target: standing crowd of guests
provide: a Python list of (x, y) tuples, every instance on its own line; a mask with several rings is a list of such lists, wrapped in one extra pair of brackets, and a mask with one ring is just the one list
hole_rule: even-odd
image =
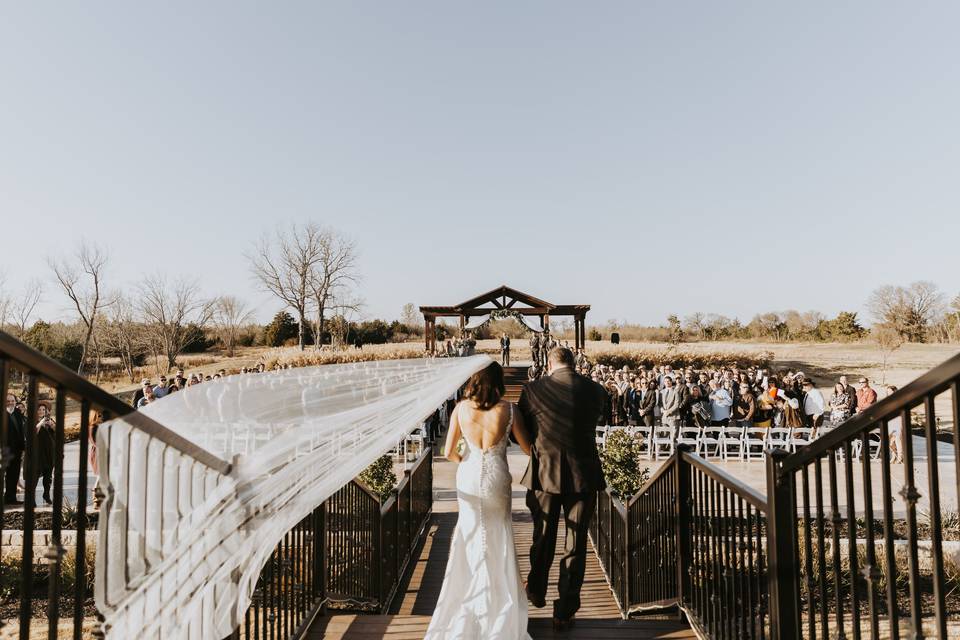
[[(858, 389), (850, 384), (846, 376), (841, 376), (828, 400), (802, 371), (784, 370), (776, 374), (762, 367), (741, 368), (735, 365), (698, 369), (687, 367), (675, 369), (670, 365), (618, 369), (578, 359), (578, 370), (608, 390), (605, 408), (599, 421), (600, 425), (625, 426), (707, 427), (712, 426), (813, 428), (812, 437), (817, 437), (825, 429), (836, 427), (856, 413), (860, 413), (878, 401), (878, 394), (866, 377), (860, 377)], [(897, 421), (890, 423), (891, 450), (894, 462), (902, 461), (902, 428)], [(896, 387), (887, 385), (885, 391), (888, 395), (896, 392)]]

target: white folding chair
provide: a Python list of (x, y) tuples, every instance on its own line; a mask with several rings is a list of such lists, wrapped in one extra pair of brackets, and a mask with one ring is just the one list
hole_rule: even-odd
[(652, 459), (653, 455), (653, 446), (652, 444), (653, 428), (644, 426), (634, 427), (633, 433), (635, 437), (640, 439), (640, 444), (641, 454), (647, 459)]
[(721, 457), (721, 443), (723, 431), (723, 427), (704, 427), (700, 433), (698, 451), (699, 455), (706, 457)]
[[(876, 460), (880, 458), (881, 448), (881, 435), (879, 431), (873, 431), (868, 434), (869, 452), (869, 456), (871, 460)], [(862, 442), (861, 447), (862, 449)]]
[(421, 433), (414, 433), (406, 437), (404, 444), (406, 450), (409, 456), (409, 451), (412, 449), (414, 453), (413, 460), (417, 460), (423, 451), (425, 438)]
[(597, 426), (595, 430), (595, 440), (597, 447), (602, 451), (605, 447), (606, 437), (608, 433), (608, 426)]
[(743, 459), (750, 460), (756, 458), (763, 460), (766, 447), (766, 436), (767, 428), (759, 427), (750, 427), (745, 430), (743, 438), (744, 455)]
[(813, 438), (813, 429), (808, 427), (796, 427), (791, 430), (789, 441), (789, 451), (796, 452), (798, 448), (809, 444)]
[(699, 427), (687, 426), (679, 429), (676, 440), (676, 445), (685, 444), (691, 445), (695, 453), (700, 454), (700, 449), (699, 451), (701, 429)]
[(744, 446), (744, 437), (745, 427), (728, 426), (723, 429), (721, 443), (721, 452), (723, 461), (732, 459), (744, 460), (745, 449)]
[(654, 429), (652, 441), (653, 443), (653, 454), (655, 459), (659, 460), (661, 452), (665, 453), (667, 458), (674, 453), (674, 427), (658, 427)]
[(766, 447), (767, 451), (771, 451), (778, 449), (790, 451), (790, 429), (783, 427), (772, 427), (767, 430), (766, 438), (767, 442)]

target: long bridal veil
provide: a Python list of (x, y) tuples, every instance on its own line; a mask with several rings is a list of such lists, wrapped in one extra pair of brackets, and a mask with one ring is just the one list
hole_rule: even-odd
[(467, 358), (400, 360), (316, 367), (231, 377), (191, 387), (145, 407), (141, 412), (233, 466), (226, 476), (167, 446), (122, 418), (103, 424), (97, 435), (101, 487), (106, 497), (101, 513), (95, 601), (105, 617), (108, 638), (137, 639), (221, 638), (231, 634), (248, 606), (262, 566), (283, 534), (405, 436), (449, 398), (469, 376), (490, 364), (486, 355)]

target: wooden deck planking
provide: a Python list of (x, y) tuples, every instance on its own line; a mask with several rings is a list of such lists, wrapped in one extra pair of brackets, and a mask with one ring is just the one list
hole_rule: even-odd
[[(554, 632), (548, 619), (532, 619), (529, 628), (532, 637), (538, 640), (619, 640), (623, 639), (646, 640), (680, 640), (696, 638), (692, 630), (678, 622), (635, 620), (599, 620), (579, 619), (573, 630), (560, 633)], [(376, 639), (399, 640), (422, 640), (430, 621), (430, 615), (349, 615), (343, 614), (318, 619), (306, 636), (307, 640), (372, 640)]]
[[(306, 637), (313, 640), (368, 640), (383, 638), (389, 640), (422, 640), (437, 602), (442, 584), (453, 531), (457, 518), (457, 513), (435, 513), (427, 537), (407, 582), (401, 586), (389, 616), (334, 614), (317, 619)], [(582, 603), (574, 630), (556, 634), (551, 627), (552, 599), (556, 597), (556, 583), (559, 569), (556, 562), (551, 574), (551, 586), (547, 596), (548, 604), (544, 609), (530, 608), (530, 634), (536, 640), (559, 638), (567, 640), (615, 640), (628, 638), (642, 640), (696, 638), (689, 627), (675, 620), (622, 620), (620, 614), (595, 555), (591, 552), (588, 557), (586, 578), (581, 595)], [(532, 533), (530, 514), (516, 511), (513, 516), (515, 540), (522, 576), (529, 570), (528, 551)], [(564, 541), (561, 533), (558, 542), (558, 550)]]

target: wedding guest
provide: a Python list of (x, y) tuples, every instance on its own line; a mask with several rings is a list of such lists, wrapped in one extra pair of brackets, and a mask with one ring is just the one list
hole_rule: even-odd
[(36, 425), (36, 435), (32, 459), (34, 463), (34, 471), (33, 486), (26, 487), (25, 493), (34, 499), (38, 482), (42, 477), (43, 483), (43, 491), (42, 498), (45, 504), (52, 504), (50, 493), (54, 469), (55, 449), (55, 433), (56, 425), (50, 414), (49, 404), (42, 402), (38, 405), (37, 412), (38, 421)]
[(155, 401), (155, 397), (154, 395), (153, 388), (149, 386), (144, 387), (144, 395), (139, 401), (136, 408), (141, 408)]
[(7, 425), (7, 438), (6, 445), (8, 449), (9, 457), (4, 472), (5, 493), (4, 500), (5, 506), (24, 504), (17, 499), (17, 488), (21, 473), (23, 455), (25, 448), (25, 417), (22, 411), (18, 410), (16, 396), (9, 392), (6, 397)]
[(690, 388), (690, 398), (689, 409), (691, 424), (697, 427), (702, 428), (711, 424), (711, 412), (707, 398), (702, 393), (699, 385), (695, 385)]
[(656, 418), (656, 411), (659, 404), (659, 393), (657, 381), (653, 379), (649, 379), (641, 397), (639, 412), (644, 425), (648, 427), (654, 426)]
[(831, 425), (838, 426), (850, 417), (851, 413), (850, 397), (842, 381), (835, 385), (834, 392), (830, 400), (830, 410), (831, 408), (830, 421)]
[(825, 408), (825, 401), (821, 392), (815, 388), (811, 380), (805, 379), (802, 384), (803, 392), (803, 410), (804, 416), (807, 426), (816, 430), (822, 425)]
[(852, 415), (856, 411), (857, 405), (857, 397), (856, 390), (852, 385), (848, 384), (848, 377), (844, 375), (839, 377), (839, 382), (843, 387), (843, 389), (847, 396), (847, 409), (848, 415)]
[(152, 391), (153, 386), (149, 379), (143, 379), (140, 384), (140, 388), (136, 391), (133, 397), (132, 403), (134, 407), (139, 407), (140, 400), (144, 397), (146, 388), (150, 387)]
[(710, 405), (711, 419), (712, 426), (726, 426), (729, 421), (733, 400), (728, 390), (724, 388), (715, 380), (710, 380), (710, 392), (708, 396)]
[(734, 405), (733, 418), (735, 426), (744, 427), (752, 427), (757, 409), (756, 399), (752, 391), (748, 382), (742, 382), (739, 387), (739, 394)]
[(627, 419), (628, 426), (638, 426), (641, 420), (640, 415), (640, 404), (642, 397), (643, 387), (641, 382), (638, 380), (627, 389), (623, 403), (626, 411)]
[(857, 403), (856, 404), (856, 412), (860, 413), (877, 402), (877, 394), (875, 390), (870, 387), (869, 380), (863, 376), (859, 381), (860, 387), (856, 392)]
[(664, 376), (663, 383), (663, 389), (661, 393), (661, 400), (662, 422), (664, 426), (676, 428), (679, 424), (680, 420), (680, 396), (674, 386), (673, 378), (670, 376)]
[(159, 378), (159, 384), (153, 388), (153, 393), (155, 398), (158, 399), (165, 397), (169, 392), (167, 384), (167, 378), (162, 375)]
[[(903, 438), (904, 438), (902, 421), (899, 416), (888, 421), (888, 435), (890, 442), (890, 450), (892, 457), (891, 463), (903, 463)], [(897, 387), (893, 385), (888, 385), (886, 389), (888, 396), (896, 393)]]
[(96, 478), (91, 490), (92, 499), (91, 503), (95, 508), (99, 509), (100, 505), (100, 499), (98, 495), (99, 479), (99, 463), (97, 453), (97, 444), (96, 438), (99, 427), (102, 421), (102, 415), (98, 412), (93, 412), (91, 416), (90, 423), (88, 454), (88, 462), (90, 471)]

